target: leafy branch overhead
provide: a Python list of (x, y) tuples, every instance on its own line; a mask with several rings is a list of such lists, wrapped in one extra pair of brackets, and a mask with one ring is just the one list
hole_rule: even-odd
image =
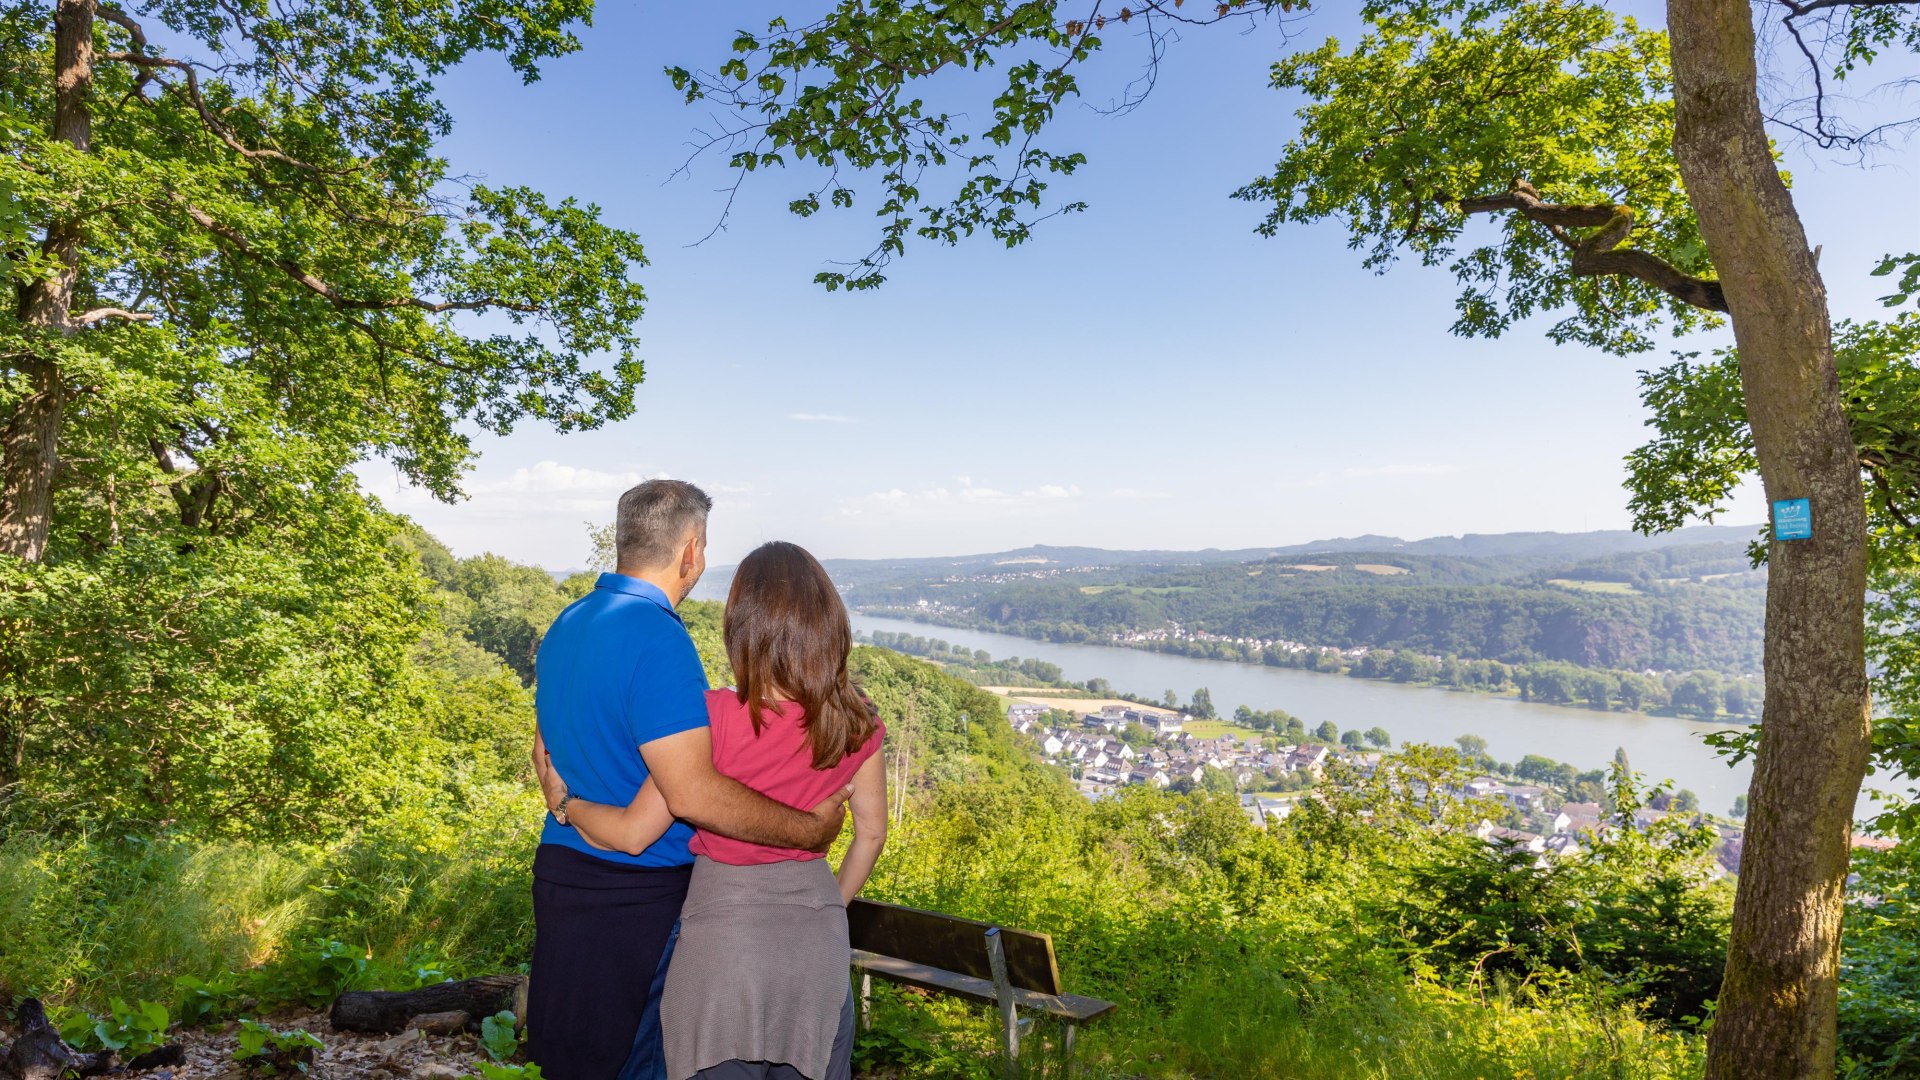
[[(854, 176), (872, 174), (880, 190), (866, 201), (881, 222), (880, 238), (870, 253), (814, 279), (829, 289), (868, 289), (884, 283), (886, 268), (913, 237), (950, 245), (981, 232), (1011, 247), (1026, 241), (1040, 221), (1086, 208), (1081, 201), (1050, 202), (1047, 193), (1050, 177), (1070, 175), (1086, 161), (1084, 153), (1046, 149), (1035, 142), (1065, 102), (1081, 95), (1075, 70), (1104, 46), (1101, 31), (1135, 25), (1151, 38), (1156, 58), (1171, 27), (1219, 23), (1245, 10), (1292, 9), (1294, 3), (1237, 1), (1183, 10), (1186, 0), (1155, 0), (1124, 7), (1093, 0), (1073, 7), (1050, 0), (965, 0), (955, 3), (912, 3), (895, 0), (843, 0), (821, 19), (796, 28), (780, 17), (761, 33), (739, 32), (731, 56), (711, 72), (675, 66), (667, 73), (688, 102), (720, 106), (711, 129), (702, 131), (689, 165), (708, 151), (726, 154), (735, 177), (715, 231), (721, 229), (747, 176), (763, 168), (807, 161), (821, 167), (820, 180), (788, 203), (790, 211), (806, 218), (825, 208), (852, 209), (859, 200)], [(981, 120), (942, 105), (961, 73), (991, 68), (1004, 72)], [(933, 101), (912, 88), (951, 71)], [(961, 177), (938, 195), (928, 191), (952, 166)]]
[(503, 434), (528, 417), (569, 431), (628, 416), (643, 369), (636, 355), (644, 295), (633, 274), (646, 262), (638, 237), (604, 223), (599, 208), (520, 187), (480, 185), (453, 173), (434, 145), (452, 126), (433, 84), (446, 69), (479, 52), (498, 52), (528, 82), (543, 61), (577, 49), (571, 30), (591, 9), (584, 0), (525, 7), (488, 0), (364, 4), (311, 0), (279, 5), (171, 0), (133, 12), (96, 0), (12, 4), (0, 17), (9, 53), (39, 57), (0, 72), (0, 108), (17, 168), (8, 171), (0, 232), (30, 244), (8, 266), (23, 311), (42, 292), (60, 303), (50, 319), (0, 323), (0, 346), (45, 386), (25, 402), (72, 399), (57, 422), (63, 456), (84, 470), (119, 469), (121, 483), (173, 485), (176, 497), (213, 492), (197, 526), (244, 515), (241, 493), (301, 475), (324, 478), (369, 453), (388, 457), (410, 481), (453, 499), (472, 454), (463, 424)]
[[(1271, 236), (1285, 223), (1338, 219), (1368, 267), (1383, 272), (1405, 252), (1425, 265), (1446, 267), (1461, 285), (1455, 333), (1494, 337), (1533, 315), (1558, 314), (1548, 336), (1626, 353), (1652, 347), (1651, 330), (1665, 321), (1685, 330), (1713, 321), (1724, 308), (1670, 150), (1673, 117), (1666, 37), (1594, 5), (1543, 0), (1474, 5), (1374, 5), (1368, 33), (1349, 50), (1335, 39), (1274, 64), (1272, 86), (1305, 94), (1300, 130), (1269, 174), (1238, 191), (1238, 197), (1273, 204), (1260, 231)], [(1475, 227), (1472, 214), (1504, 214), (1490, 229)]]
[[(1339, 219), (1368, 267), (1383, 271), (1404, 255), (1450, 270), (1461, 285), (1455, 333), (1498, 336), (1519, 320), (1551, 314), (1550, 337), (1630, 354), (1652, 348), (1660, 327), (1680, 332), (1717, 324), (1727, 308), (1672, 156), (1673, 106), (1666, 34), (1580, 0), (1377, 0), (1362, 7), (1368, 31), (1351, 48), (1331, 39), (1275, 63), (1271, 86), (1305, 96), (1300, 128), (1273, 169), (1234, 194), (1272, 207), (1258, 230), (1271, 237), (1283, 223)], [(797, 29), (776, 18), (764, 33), (741, 32), (718, 70), (668, 69), (689, 102), (721, 106), (688, 165), (709, 151), (726, 153), (734, 175), (717, 231), (750, 173), (809, 160), (821, 167), (819, 181), (788, 204), (800, 216), (854, 207), (859, 177), (877, 178), (881, 237), (867, 256), (815, 276), (829, 289), (875, 287), (912, 237), (950, 245), (979, 231), (1011, 246), (1029, 238), (1039, 221), (1086, 205), (1048, 196), (1049, 181), (1075, 172), (1085, 155), (1037, 145), (1063, 105), (1084, 95), (1079, 72), (1117, 31), (1143, 48), (1144, 70), (1107, 112), (1128, 112), (1152, 89), (1162, 57), (1181, 29), (1272, 16), (1291, 32), (1293, 3), (1074, 5), (1052, 0), (939, 4), (845, 0), (824, 17)], [(1844, 79), (1892, 44), (1914, 44), (1913, 4), (1819, 0), (1777, 5), (1785, 20), (1831, 45), (1830, 79)], [(1899, 129), (1897, 125), (1851, 131), (1815, 96), (1777, 102), (1773, 119), (1785, 129), (1826, 130), (1823, 145), (1861, 145)], [(1000, 68), (986, 121), (966, 125), (966, 73)]]

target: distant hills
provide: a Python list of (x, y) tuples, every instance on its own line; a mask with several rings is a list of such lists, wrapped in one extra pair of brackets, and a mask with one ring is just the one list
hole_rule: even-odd
[[(1301, 544), (1243, 549), (1159, 550), (1117, 550), (1089, 547), (1037, 545), (1012, 550), (974, 555), (869, 559), (826, 559), (823, 564), (842, 589), (878, 581), (955, 574), (967, 575), (991, 572), (994, 568), (1159, 567), (1169, 568), (1252, 562), (1325, 553), (1371, 553), (1466, 557), (1533, 556), (1578, 559), (1708, 543), (1748, 542), (1757, 538), (1761, 526), (1757, 525), (1697, 526), (1649, 536), (1625, 529), (1571, 533), (1523, 532), (1432, 537), (1410, 541), (1398, 537), (1372, 534), (1318, 540)], [(711, 567), (693, 596), (702, 599), (723, 599), (731, 582), (734, 566)]]

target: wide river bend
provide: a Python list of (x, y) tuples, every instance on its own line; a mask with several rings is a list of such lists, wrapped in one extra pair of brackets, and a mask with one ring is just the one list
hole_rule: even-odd
[(1527, 754), (1539, 754), (1584, 770), (1606, 767), (1619, 747), (1625, 749), (1632, 767), (1650, 782), (1668, 779), (1699, 796), (1703, 810), (1724, 815), (1749, 786), (1751, 762), (1730, 767), (1699, 739), (1702, 734), (1726, 727), (1696, 720), (1545, 705), (1501, 697), (1289, 669), (1185, 657), (1117, 646), (1064, 644), (855, 613), (851, 620), (856, 631), (904, 632), (988, 652), (996, 659), (1037, 658), (1059, 665), (1066, 680), (1107, 679), (1115, 690), (1157, 699), (1170, 688), (1185, 702), (1197, 687), (1207, 687), (1218, 712), (1229, 716), (1241, 704), (1257, 710), (1281, 709), (1300, 717), (1310, 728), (1331, 719), (1343, 730), (1383, 726), (1396, 742), (1451, 743), (1458, 735), (1471, 734), (1485, 738), (1494, 758), (1515, 763)]

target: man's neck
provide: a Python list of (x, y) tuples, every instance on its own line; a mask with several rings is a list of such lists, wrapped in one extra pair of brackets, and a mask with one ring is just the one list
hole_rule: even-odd
[(616, 573), (655, 585), (666, 595), (671, 605), (676, 607), (685, 598), (678, 575), (667, 568), (647, 570), (616, 569)]

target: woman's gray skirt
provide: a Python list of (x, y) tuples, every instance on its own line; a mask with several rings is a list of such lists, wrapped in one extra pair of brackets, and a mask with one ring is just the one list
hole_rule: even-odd
[(662, 998), (661, 1019), (669, 1080), (685, 1080), (702, 1070), (732, 1059), (789, 1064), (811, 1080), (826, 1080), (849, 989), (849, 948), (845, 906), (836, 880), (825, 859), (741, 866), (720, 863), (698, 856), (681, 916), (681, 928)]

